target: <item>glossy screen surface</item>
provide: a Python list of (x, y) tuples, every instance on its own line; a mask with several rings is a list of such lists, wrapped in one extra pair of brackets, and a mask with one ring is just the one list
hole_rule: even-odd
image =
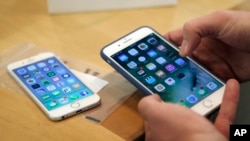
[(59, 61), (54, 57), (52, 57), (47, 59), (15, 69), (14, 72), (18, 77), (25, 85), (39, 100), (48, 110), (52, 110), (61, 107), (65, 105), (92, 95), (94, 93), (84, 84), (72, 73)]
[(150, 89), (153, 93), (157, 93), (164, 101), (169, 102), (177, 103), (184, 106), (191, 107), (223, 86), (223, 84), (208, 73), (202, 69), (190, 60), (186, 58), (180, 57), (178, 52), (155, 34), (151, 34), (146, 37), (133, 44), (126, 48), (111, 56), (115, 61), (134, 77), (142, 83), (146, 87)]

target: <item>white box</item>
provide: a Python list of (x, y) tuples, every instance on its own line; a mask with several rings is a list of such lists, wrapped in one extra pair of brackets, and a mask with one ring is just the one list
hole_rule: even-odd
[(149, 7), (164, 6), (175, 5), (177, 2), (177, 0), (47, 0), (48, 8), (48, 12), (52, 14), (59, 13), (67, 13), (76, 12), (91, 11), (110, 10), (125, 9), (136, 8)]

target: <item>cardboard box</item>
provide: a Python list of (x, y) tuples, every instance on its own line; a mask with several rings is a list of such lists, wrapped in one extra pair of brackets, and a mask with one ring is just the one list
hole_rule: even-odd
[(61, 13), (81, 12), (88, 11), (93, 11), (110, 10), (127, 9), (136, 8), (151, 7), (164, 6), (175, 5), (177, 2), (177, 0), (47, 0), (48, 8), (48, 12), (52, 14)]

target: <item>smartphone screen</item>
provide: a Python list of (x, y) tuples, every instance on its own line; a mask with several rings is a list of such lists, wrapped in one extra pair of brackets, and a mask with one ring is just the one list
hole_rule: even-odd
[(40, 61), (24, 66), (17, 68), (13, 70), (15, 74), (39, 100), (44, 106), (49, 111), (56, 109), (65, 105), (73, 102), (87, 97), (94, 94), (88, 87), (84, 84), (55, 57), (51, 57)]
[(189, 59), (179, 56), (178, 51), (156, 35), (155, 33), (152, 33), (123, 49), (111, 55), (111, 58), (124, 69), (140, 82), (153, 93), (159, 94), (163, 101), (175, 103), (186, 106), (187, 107), (191, 107), (199, 102), (223, 86), (222, 82), (214, 77), (195, 63)]

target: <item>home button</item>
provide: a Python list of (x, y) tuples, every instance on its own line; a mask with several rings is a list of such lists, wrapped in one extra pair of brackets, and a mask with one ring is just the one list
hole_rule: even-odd
[(203, 106), (207, 108), (211, 108), (213, 106), (213, 102), (212, 101), (208, 99), (209, 100), (204, 100), (202, 104), (203, 104)]
[(76, 108), (80, 107), (80, 103), (76, 102), (74, 103), (72, 103), (71, 106), (72, 108)]

